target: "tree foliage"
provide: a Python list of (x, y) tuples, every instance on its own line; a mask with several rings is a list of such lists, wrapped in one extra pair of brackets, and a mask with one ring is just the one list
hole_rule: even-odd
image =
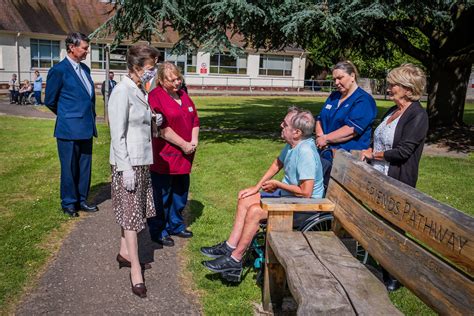
[(428, 109), (431, 123), (444, 125), (461, 124), (466, 88), (474, 57), (474, 44), (470, 32), (474, 18), (474, 2), (470, 0), (340, 0), (336, 1), (322, 0), (223, 0), (217, 1), (201, 0), (116, 0), (115, 5), (115, 15), (93, 35), (115, 32), (117, 41), (128, 39), (141, 39), (150, 41), (156, 36), (161, 37), (168, 27), (178, 31), (181, 41), (174, 47), (180, 52), (198, 47), (209, 52), (221, 51), (225, 49), (236, 55), (241, 48), (249, 47), (267, 50), (277, 50), (297, 46), (305, 48), (313, 47), (316, 39), (325, 45), (324, 49), (332, 52), (353, 51), (361, 58), (378, 58), (382, 61), (391, 59), (394, 53), (407, 54), (423, 64), (430, 77)]

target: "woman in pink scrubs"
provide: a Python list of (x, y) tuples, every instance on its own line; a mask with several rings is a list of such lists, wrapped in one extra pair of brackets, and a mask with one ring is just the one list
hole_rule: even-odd
[(149, 93), (149, 102), (152, 109), (163, 116), (163, 121), (159, 137), (153, 139), (153, 146), (154, 164), (150, 167), (153, 187), (154, 198), (157, 216), (147, 219), (152, 240), (164, 246), (174, 246), (174, 240), (170, 237), (174, 235), (184, 238), (191, 238), (193, 233), (186, 229), (182, 213), (187, 201), (190, 182), (190, 175), (195, 152), (198, 145), (199, 127), (199, 121), (195, 106), (187, 94), (181, 88), (183, 77), (176, 65), (170, 62), (163, 62), (158, 69), (158, 86)]

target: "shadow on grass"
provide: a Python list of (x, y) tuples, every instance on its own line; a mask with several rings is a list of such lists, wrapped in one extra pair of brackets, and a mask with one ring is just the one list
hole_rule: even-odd
[(238, 287), (240, 284), (240, 282), (232, 282), (228, 281), (222, 277), (220, 273), (210, 273), (205, 275), (206, 279), (210, 280), (211, 281), (220, 281), (222, 285), (224, 285), (228, 287)]
[(231, 130), (223, 130), (219, 131), (215, 130), (202, 129), (200, 135), (199, 134), (200, 141), (205, 141), (209, 143), (224, 143), (235, 144), (244, 142), (247, 140), (255, 139), (254, 140), (266, 139), (270, 141), (280, 141), (280, 126), (275, 126), (272, 133), (259, 131), (253, 131)]
[(474, 125), (468, 126), (457, 126), (440, 128), (436, 128), (428, 132), (427, 143), (437, 143), (443, 147), (447, 147), (449, 151), (468, 153), (472, 152), (474, 149)]
[(193, 200), (192, 199), (188, 201), (188, 206), (187, 210), (188, 210), (185, 215), (185, 221), (187, 225), (187, 226), (191, 226), (202, 214), (203, 212), (204, 206), (205, 205), (200, 202), (201, 201)]
[(98, 205), (102, 203), (107, 200), (111, 199), (111, 183), (109, 182), (102, 182), (91, 187), (89, 197), (90, 195), (90, 199), (93, 204)]
[[(295, 105), (309, 110), (315, 115), (319, 114), (324, 102), (312, 99), (281, 97), (275, 98), (250, 98), (216, 101), (216, 103), (208, 102), (205, 107), (199, 109), (201, 125), (202, 130), (201, 139), (214, 143), (239, 143), (245, 140), (254, 139), (261, 139), (278, 140), (280, 133), (280, 124), (289, 106)], [(474, 110), (470, 107), (466, 107), (464, 114), (464, 120), (467, 126), (444, 128), (436, 128), (430, 131), (427, 138), (427, 143), (437, 143), (451, 151), (467, 153), (472, 151), (474, 147), (474, 125), (468, 125), (474, 123)], [(390, 106), (378, 104), (378, 115), (373, 124), (373, 130), (379, 125), (381, 118)], [(235, 100), (235, 105), (231, 102)]]
[(299, 99), (297, 100), (289, 98), (249, 98), (240, 100), (238, 104), (224, 103), (207, 104), (205, 108), (198, 109), (200, 116), (201, 127), (206, 128), (211, 128), (247, 131), (254, 131), (272, 133), (279, 129), (279, 125), (286, 113), (288, 108), (293, 105), (310, 110), (316, 116), (319, 112), (324, 102), (316, 102), (310, 99)]
[[(163, 245), (157, 243), (152, 241), (149, 230), (148, 226), (138, 234), (139, 256), (140, 262), (149, 263), (154, 262), (154, 254), (155, 250), (163, 249)], [(189, 200), (188, 203), (187, 211), (185, 211), (185, 220), (188, 226), (190, 225), (201, 216), (204, 206), (201, 202), (194, 200)]]

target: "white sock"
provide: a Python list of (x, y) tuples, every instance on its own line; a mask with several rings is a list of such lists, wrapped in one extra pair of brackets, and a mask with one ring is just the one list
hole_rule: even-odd
[(237, 262), (240, 262), (241, 260), (236, 259), (232, 254), (231, 257), (231, 258)]
[(228, 243), (228, 241), (226, 241), (226, 245), (233, 250), (237, 247), (235, 247), (233, 246)]

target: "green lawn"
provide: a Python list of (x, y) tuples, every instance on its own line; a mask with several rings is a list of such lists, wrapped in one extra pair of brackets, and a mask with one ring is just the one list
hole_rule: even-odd
[[(230, 314), (236, 313), (251, 314), (253, 310), (252, 302), (259, 302), (261, 298), (260, 289), (255, 284), (255, 275), (253, 271), (249, 272), (242, 283), (238, 286), (222, 281), (218, 275), (210, 273), (202, 267), (201, 261), (208, 259), (199, 253), (199, 248), (204, 245), (211, 245), (227, 238), (231, 228), (235, 210), (237, 193), (240, 189), (255, 184), (271, 162), (278, 154), (283, 144), (278, 138), (279, 130), (278, 126), (288, 106), (295, 105), (303, 107), (317, 113), (323, 104), (325, 98), (305, 98), (291, 97), (287, 98), (267, 97), (242, 98), (236, 97), (221, 98), (213, 97), (196, 97), (195, 99), (203, 127), (215, 127), (231, 130), (258, 131), (258, 133), (240, 133), (226, 134), (214, 132), (203, 133), (193, 171), (191, 183), (193, 220), (191, 226), (195, 234), (188, 247), (189, 266), (197, 287), (201, 293), (205, 313), (211, 315), (220, 313), (224, 310)], [(474, 216), (474, 156), (464, 159), (426, 157), (422, 158), (418, 188), (433, 197), (468, 213)], [(390, 295), (391, 299), (401, 311), (408, 315), (424, 315), (434, 313), (405, 288)], [(393, 104), (389, 101), (377, 101), (379, 108), (379, 117)], [(466, 110), (474, 109), (471, 103)]]
[[(200, 262), (208, 259), (199, 253), (199, 247), (206, 245), (211, 245), (226, 239), (231, 229), (235, 209), (237, 192), (242, 188), (255, 184), (271, 162), (278, 154), (282, 146), (282, 142), (239, 137), (232, 138), (230, 142), (221, 135), (214, 133), (205, 133), (200, 145), (192, 176), (192, 207), (194, 219), (191, 228), (196, 233), (189, 246), (189, 265), (198, 288), (204, 293), (202, 299), (205, 313), (212, 315), (226, 309), (229, 314), (238, 313), (251, 314), (253, 308), (249, 301), (261, 301), (260, 290), (255, 284), (255, 274), (251, 271), (239, 286), (234, 286), (225, 282), (201, 266)], [(443, 202), (465, 211), (474, 216), (473, 184), (474, 174), (474, 159), (458, 159), (426, 157), (422, 158), (419, 184), (420, 189)], [(429, 314), (430, 310), (407, 290), (404, 289), (390, 295), (395, 304), (407, 315)]]
[[(60, 212), (59, 187), (59, 164), (56, 147), (56, 142), (53, 136), (54, 121), (49, 120), (27, 119), (0, 116), (0, 168), (0, 254), (0, 304), (0, 310), (14, 302), (22, 290), (22, 286), (29, 285), (54, 250), (54, 240), (61, 237), (68, 230), (68, 224), (71, 220)], [(109, 140), (109, 133), (104, 125), (98, 125), (100, 138), (94, 140), (94, 149), (92, 179), (93, 192), (98, 185), (108, 182), (109, 172), (108, 162)]]
[[(317, 113), (324, 102), (324, 98), (293, 97), (195, 97), (202, 127), (246, 131), (246, 133), (232, 133), (202, 132), (191, 181), (191, 228), (195, 234), (187, 249), (188, 266), (201, 299), (206, 314), (253, 314), (253, 302), (261, 302), (260, 289), (254, 282), (255, 272), (250, 272), (239, 286), (222, 282), (218, 276), (209, 273), (199, 263), (206, 258), (199, 254), (199, 248), (204, 245), (210, 245), (225, 239), (230, 231), (233, 220), (237, 191), (256, 182), (272, 160), (277, 156), (283, 144), (278, 138), (279, 126), (288, 106), (295, 105), (307, 108)], [(18, 298), (24, 287), (32, 284), (37, 274), (54, 251), (55, 240), (62, 238), (75, 219), (70, 219), (61, 213), (59, 207), (59, 165), (53, 133), (54, 121), (0, 116), (0, 201), (0, 283), (0, 310), (8, 311)], [(474, 216), (473, 184), (474, 174), (474, 156), (464, 159), (440, 158), (422, 158), (418, 188), (447, 204), (449, 204)], [(93, 191), (109, 180), (108, 152), (109, 148), (109, 134), (105, 124), (98, 124), (99, 136), (94, 142), (92, 181)], [(430, 313), (405, 289), (391, 296), (404, 313), (412, 315)], [(392, 103), (378, 101), (380, 116)], [(474, 105), (470, 104), (465, 109), (472, 119)], [(98, 97), (97, 112), (102, 113), (102, 100)]]

